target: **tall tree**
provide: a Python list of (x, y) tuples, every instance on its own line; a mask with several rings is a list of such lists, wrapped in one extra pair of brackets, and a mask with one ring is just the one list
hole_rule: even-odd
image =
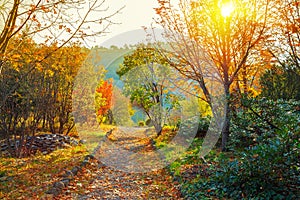
[(299, 55), (300, 49), (300, 2), (297, 0), (284, 0), (280, 1), (277, 1), (276, 14), (273, 15), (272, 29), (272, 33), (273, 37), (271, 39), (269, 43), (265, 48), (267, 52), (271, 53), (271, 54), (281, 66), (285, 68), (288, 62), (288, 66), (293, 66), (300, 69), (300, 53)]
[(161, 134), (162, 128), (168, 114), (176, 104), (176, 96), (172, 93), (168, 80), (168, 76), (171, 76), (171, 72), (168, 64), (164, 58), (160, 56), (159, 52), (157, 52), (155, 48), (145, 45), (141, 45), (131, 54), (124, 57), (124, 60), (117, 72), (124, 84), (124, 91), (125, 95), (130, 97), (131, 102), (143, 110), (149, 118), (154, 126), (158, 136)]
[[(73, 115), (75, 118), (75, 122), (81, 125), (85, 123), (89, 125), (97, 125), (97, 118), (95, 110), (95, 93), (98, 85), (104, 78), (106, 71), (103, 65), (98, 66), (101, 58), (98, 51), (91, 51), (86, 59), (82, 64), (78, 72), (74, 81), (74, 87), (72, 97), (73, 104), (72, 102)], [(78, 131), (78, 126), (77, 129)]]
[(107, 27), (114, 23), (110, 19), (121, 10), (113, 11), (109, 11), (105, 0), (51, 0), (12, 0), (14, 1), (4, 0), (0, 5), (0, 9), (2, 14), (0, 20), (0, 53), (2, 56), (5, 52), (10, 40), (18, 34), (22, 34), (25, 36), (33, 36), (39, 33), (38, 39), (43, 43), (60, 43), (63, 45), (74, 39), (86, 39), (89, 37), (105, 33)]
[[(226, 150), (226, 144), (229, 136), (230, 120), (230, 105), (229, 100), (231, 93), (231, 86), (241, 72), (252, 65), (247, 65), (247, 61), (252, 54), (255, 53), (256, 47), (266, 39), (267, 33), (268, 16), (271, 4), (269, 0), (247, 0), (249, 1), (233, 0), (229, 1), (209, 0), (196, 1), (186, 0), (180, 0), (178, 5), (174, 5), (170, 0), (158, 0), (159, 6), (156, 10), (158, 16), (157, 23), (162, 26), (165, 31), (165, 37), (169, 44), (169, 50), (173, 55), (169, 61), (174, 68), (187, 77), (197, 82), (203, 93), (207, 102), (211, 104), (211, 96), (213, 92), (208, 86), (208, 78), (213, 76), (223, 85), (225, 94), (227, 99), (225, 107), (225, 118), (222, 133), (222, 150)], [(174, 62), (174, 57), (177, 58)]]

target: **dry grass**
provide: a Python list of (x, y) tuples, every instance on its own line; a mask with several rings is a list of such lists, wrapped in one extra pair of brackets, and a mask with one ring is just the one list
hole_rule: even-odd
[(61, 178), (61, 175), (64, 174), (65, 170), (69, 170), (76, 166), (80, 165), (85, 155), (89, 154), (84, 146), (71, 147), (73, 148), (57, 150), (47, 155), (38, 154), (33, 157), (19, 159), (11, 158), (0, 158), (0, 199), (40, 199), (44, 196), (46, 191), (49, 190), (53, 183)]

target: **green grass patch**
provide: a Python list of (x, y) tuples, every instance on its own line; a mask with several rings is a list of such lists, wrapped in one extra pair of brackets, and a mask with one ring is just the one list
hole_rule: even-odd
[(104, 125), (104, 124), (99, 127), (86, 127), (88, 126), (79, 127), (78, 130), (79, 135), (80, 139), (82, 139), (86, 141), (87, 142), (83, 145), (87, 148), (87, 150), (91, 152), (98, 146), (99, 142), (101, 142), (106, 133), (110, 130), (114, 128), (115, 128), (115, 126), (109, 125)]

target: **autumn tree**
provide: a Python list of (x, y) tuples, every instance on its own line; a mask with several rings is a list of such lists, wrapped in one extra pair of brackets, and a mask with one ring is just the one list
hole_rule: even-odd
[[(31, 60), (32, 57), (26, 53), (23, 54), (15, 54), (12, 61), (7, 63), (7, 67), (3, 69), (0, 79), (1, 88), (0, 91), (0, 96), (1, 102), (0, 113), (0, 135), (2, 139), (6, 139), (6, 142), (11, 145), (13, 144), (16, 148), (15, 150), (11, 150), (12, 155), (21, 156), (21, 147), (26, 140), (26, 136), (34, 134), (39, 124), (43, 118), (43, 112), (41, 108), (41, 103), (43, 103), (42, 90), (43, 80), (41, 74), (36, 71), (25, 77), (21, 77), (29, 71), (29, 65), (28, 60)], [(37, 45), (31, 40), (27, 40), (21, 47), (25, 52), (29, 52), (32, 50), (37, 50)], [(18, 147), (16, 138), (20, 136), (20, 144)], [(12, 40), (13, 44), (18, 44), (18, 39)], [(14, 137), (13, 141), (9, 140)]]
[[(6, 0), (1, 2), (0, 7), (2, 14), (0, 20), (0, 75), (4, 67), (9, 67), (10, 61), (15, 59), (16, 51), (29, 39), (33, 39), (44, 45), (54, 47), (41, 57), (39, 51), (40, 50), (27, 52), (33, 55), (37, 55), (30, 60), (30, 69), (27, 73), (31, 73), (38, 65), (48, 59), (52, 54), (65, 45), (76, 42), (86, 42), (94, 39), (98, 36), (106, 33), (108, 27), (113, 24), (112, 18), (121, 10), (110, 11), (105, 0), (55, 0), (51, 1), (37, 0), (16, 0), (10, 1)], [(0, 106), (3, 106), (8, 97), (17, 85), (16, 83), (2, 100), (1, 98)], [(14, 45), (13, 40), (19, 37), (19, 43)], [(8, 50), (9, 45), (13, 47)], [(21, 77), (25, 78), (26, 74)]]
[[(46, 62), (40, 63), (35, 63), (33, 71), (31, 61), (38, 57), (42, 57), (57, 46), (38, 45), (32, 40), (26, 40), (14, 54), (14, 59), (7, 63), (7, 67), (3, 69), (0, 81), (1, 85), (0, 94), (1, 99), (6, 99), (0, 107), (0, 129), (1, 137), (9, 141), (12, 137), (16, 138), (14, 142), (19, 141), (19, 149), (16, 149), (16, 154), (21, 156), (22, 145), (27, 139), (28, 136), (32, 136), (39, 131), (47, 131), (58, 134), (67, 134), (74, 128), (74, 121), (72, 115), (72, 101), (73, 81), (81, 64), (84, 60), (87, 54), (82, 48), (75, 44), (61, 48), (54, 53)], [(14, 38), (11, 44), (19, 44), (19, 39)], [(31, 52), (40, 52), (32, 55)], [(8, 50), (13, 47), (9, 46)]]
[(73, 115), (75, 118), (75, 123), (78, 123), (78, 125), (88, 124), (90, 126), (97, 125), (97, 117), (95, 109), (95, 97), (97, 86), (104, 80), (104, 76), (106, 71), (103, 65), (98, 66), (101, 59), (98, 50), (92, 50), (88, 55), (82, 64), (74, 80), (74, 85), (72, 97), (72, 105)]
[(45, 89), (48, 88), (48, 99), (48, 107), (49, 111), (47, 112), (48, 116), (46, 118), (49, 124), (52, 133), (67, 134), (71, 131), (75, 124), (72, 115), (72, 94), (74, 86), (74, 80), (77, 75), (77, 73), (87, 55), (88, 51), (83, 51), (82, 48), (74, 44), (75, 45), (63, 47), (57, 51), (52, 55), (50, 59), (43, 63), (46, 68), (47, 75), (46, 84), (44, 86)]
[[(158, 17), (156, 21), (165, 31), (165, 38), (170, 46), (167, 52), (173, 55), (169, 61), (173, 67), (182, 74), (198, 83), (207, 102), (211, 105), (211, 96), (213, 91), (207, 86), (209, 77), (214, 77), (214, 79), (223, 85), (225, 94), (227, 99), (225, 107), (225, 118), (222, 131), (222, 150), (226, 150), (226, 144), (229, 136), (230, 118), (230, 104), (229, 100), (231, 93), (231, 86), (236, 80), (241, 71), (251, 66), (248, 61), (252, 54), (254, 54), (258, 45), (265, 41), (267, 34), (268, 15), (272, 6), (270, 1), (261, 0), (239, 1), (241, 0), (223, 1), (200, 1), (180, 0), (178, 5), (173, 4), (171, 0), (163, 1), (158, 0), (159, 6), (156, 10)], [(162, 53), (167, 57), (166, 53)]]
[(43, 43), (51, 44), (52, 43), (58, 43), (62, 46), (66, 44), (71, 40), (85, 39), (105, 33), (106, 29), (113, 23), (110, 19), (121, 10), (109, 11), (105, 0), (55, 0), (51, 1), (35, 0), (15, 0), (11, 1), (5, 0), (1, 2), (0, 8), (2, 13), (0, 20), (0, 54), (5, 56), (6, 49), (11, 39), (18, 34), (25, 36), (35, 36)]
[(299, 46), (300, 48), (300, 11), (299, 13), (300, 6), (300, 2), (296, 0), (284, 0), (280, 1), (276, 1), (276, 12), (273, 14), (272, 29), (271, 31), (272, 35), (271, 39), (268, 44), (266, 44), (265, 50), (270, 53), (270, 55), (277, 59), (276, 60), (278, 64), (282, 65), (282, 67), (286, 66), (286, 63), (290, 63), (287, 65), (292, 65), (299, 69), (300, 69)]
[(262, 91), (262, 95), (272, 99), (299, 99), (299, 90), (300, 90), (298, 82), (300, 74), (300, 56), (299, 52), (300, 48), (300, 2), (293, 0), (285, 0), (281, 1), (277, 1), (276, 7), (276, 11), (273, 15), (272, 27), (271, 31), (272, 35), (269, 42), (265, 46), (264, 50), (265, 54), (263, 58), (272, 60), (272, 65), (264, 74), (261, 78)]
[[(113, 86), (111, 80), (104, 80), (106, 81), (101, 80), (96, 89), (95, 99), (95, 103), (97, 116), (99, 123), (101, 123), (103, 122), (103, 118), (106, 114), (106, 116), (110, 113), (112, 112), (110, 110), (112, 106)], [(111, 123), (112, 125), (112, 116), (109, 116), (110, 125)]]
[(51, 1), (37, 0), (5, 0), (0, 2), (1, 17), (0, 18), (0, 71), (1, 93), (0, 107), (1, 115), (1, 133), (4, 132), (7, 139), (12, 135), (17, 136), (17, 132), (21, 131), (22, 136), (33, 134), (41, 125), (43, 129), (56, 133), (66, 134), (74, 127), (74, 121), (71, 115), (72, 109), (71, 101), (73, 85), (73, 80), (87, 52), (78, 46), (90, 39), (91, 40), (100, 35), (106, 33), (107, 28), (114, 23), (112, 21), (113, 17), (120, 10), (110, 11), (105, 0), (55, 0)]

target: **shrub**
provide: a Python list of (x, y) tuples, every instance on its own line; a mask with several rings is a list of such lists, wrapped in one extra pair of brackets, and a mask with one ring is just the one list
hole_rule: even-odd
[(210, 116), (206, 116), (208, 117), (201, 117), (199, 120), (198, 128), (196, 136), (197, 138), (201, 138), (205, 137), (206, 134), (208, 130), (210, 123)]
[(212, 197), (230, 199), (295, 199), (299, 196), (300, 170), (300, 154), (299, 150), (300, 146), (300, 140), (299, 136), (300, 130), (300, 123), (299, 102), (290, 100), (288, 101), (279, 100), (275, 101), (262, 98), (243, 99), (243, 109), (239, 109), (232, 121), (233, 122), (231, 140), (231, 146), (234, 150), (234, 156), (229, 157), (219, 156), (214, 162), (208, 173), (211, 176), (200, 177), (187, 182), (183, 183), (182, 192), (185, 197), (189, 199), (203, 199)]
[(259, 144), (252, 148), (241, 152), (237, 154), (237, 159), (231, 160), (223, 157), (219, 162), (219, 166), (215, 162), (215, 166), (210, 169), (210, 177), (204, 177), (187, 182), (183, 184), (182, 192), (186, 198), (197, 199), (206, 199), (202, 196), (210, 197), (240, 199), (295, 199), (299, 196), (298, 187), (300, 178), (299, 151), (299, 140), (289, 141), (288, 145), (286, 140), (282, 138), (274, 138), (267, 144)]
[(143, 121), (139, 121), (138, 124), (139, 127), (141, 127), (145, 126), (145, 122)]
[(240, 148), (247, 147), (255, 145), (259, 143), (268, 142), (269, 139), (276, 137), (279, 135), (286, 134), (290, 131), (296, 134), (300, 132), (300, 126), (298, 125), (300, 116), (299, 107), (300, 109), (300, 102), (291, 100), (288, 101), (280, 100), (275, 101), (264, 98), (243, 98), (241, 101), (242, 107), (237, 110), (234, 114), (232, 122), (230, 139), (229, 146), (233, 149), (237, 147)]
[(270, 69), (265, 72), (260, 78), (260, 82), (261, 88), (262, 90), (261, 95), (275, 100), (279, 99), (283, 99), (287, 100), (292, 99), (300, 100), (300, 89), (299, 85), (300, 77), (299, 69), (298, 69), (291, 65), (286, 64), (286, 66), (274, 66)]
[(145, 123), (147, 126), (153, 126), (153, 124), (151, 120), (151, 119), (148, 118)]
[[(293, 142), (287, 145), (286, 141), (279, 138), (271, 139), (268, 144), (260, 144), (248, 150), (244, 151), (239, 154), (239, 158), (232, 161), (222, 163), (220, 169), (216, 174), (214, 179), (218, 184), (219, 189), (218, 193), (223, 195), (224, 194), (228, 197), (240, 198), (245, 197), (250, 198), (273, 199), (291, 199), (296, 198), (297, 188), (300, 179), (299, 172), (300, 168), (299, 163), (299, 152), (297, 152), (299, 142)], [(290, 149), (286, 147), (290, 145)]]

